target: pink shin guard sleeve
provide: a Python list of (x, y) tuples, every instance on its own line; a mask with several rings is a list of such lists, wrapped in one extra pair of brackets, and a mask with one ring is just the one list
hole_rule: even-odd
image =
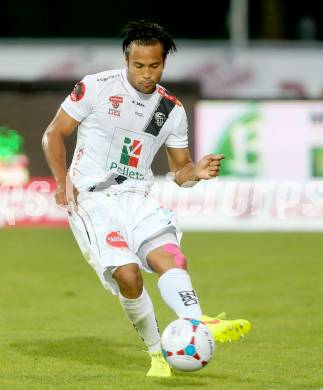
[(186, 269), (187, 261), (186, 263), (186, 258), (182, 253), (179, 247), (174, 244), (167, 244), (163, 246), (166, 252), (171, 254), (174, 255), (175, 263), (176, 261), (177, 266), (182, 269)]

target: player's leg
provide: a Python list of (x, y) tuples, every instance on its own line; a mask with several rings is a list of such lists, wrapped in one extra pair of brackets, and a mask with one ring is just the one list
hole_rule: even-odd
[(148, 348), (151, 353), (160, 350), (160, 337), (158, 327), (155, 316), (153, 305), (149, 295), (144, 287), (141, 273), (137, 264), (127, 264), (117, 268), (113, 273), (113, 276), (119, 287), (119, 300), (127, 316)]
[(178, 317), (186, 317), (197, 318), (206, 322), (211, 330), (216, 341), (224, 342), (238, 339), (250, 330), (250, 323), (245, 320), (228, 321), (221, 318), (202, 316), (199, 301), (195, 290), (192, 285), (190, 277), (186, 269), (186, 259), (180, 248), (181, 231), (176, 221), (175, 215), (171, 210), (159, 206), (157, 201), (151, 197), (145, 197), (144, 207), (145, 213), (143, 213), (142, 220), (136, 224), (133, 234), (135, 245), (134, 250), (140, 259), (144, 269), (148, 271), (152, 270), (159, 274), (160, 278), (158, 284), (162, 298), (171, 309), (175, 312)]
[(93, 267), (104, 287), (119, 297), (120, 302), (126, 314), (147, 346), (151, 356), (151, 367), (147, 375), (161, 377), (171, 376), (171, 370), (161, 354), (160, 345), (160, 336), (151, 299), (144, 287), (138, 265), (140, 260), (129, 245), (132, 241), (132, 229), (131, 224), (134, 218), (128, 217), (128, 205), (133, 204), (134, 200), (125, 199), (117, 197), (108, 197), (103, 193), (81, 193), (78, 198), (78, 212), (70, 217), (70, 224), (81, 250), (89, 264)]
[(197, 294), (192, 285), (190, 277), (186, 269), (186, 260), (179, 247), (172, 244), (165, 244), (151, 251), (147, 254), (147, 263), (153, 270), (159, 274), (158, 286), (162, 297), (166, 304), (175, 312), (178, 317), (191, 318), (195, 318), (199, 319), (207, 324), (211, 330), (215, 340), (221, 342), (231, 342), (239, 339), (249, 332), (251, 325), (247, 320), (240, 319), (236, 320), (226, 320), (223, 318), (216, 318), (203, 315), (202, 314)]
[[(114, 267), (102, 268), (99, 260), (95, 254), (90, 249), (83, 246), (82, 251), (87, 260), (95, 270), (102, 283), (105, 288), (110, 290), (114, 294), (118, 294), (120, 303), (129, 319), (146, 345), (151, 355), (151, 367), (147, 374), (148, 376), (161, 377), (167, 377), (171, 376), (171, 370), (169, 366), (162, 356), (160, 342), (160, 336), (152, 302), (147, 292), (143, 286), (143, 282), (138, 265), (132, 263), (118, 267)], [(81, 247), (81, 239), (78, 240)]]
[(118, 267), (113, 273), (113, 276), (119, 287), (119, 300), (128, 318), (131, 322), (146, 345), (151, 356), (151, 367), (146, 376), (167, 377), (171, 376), (171, 372), (170, 368), (164, 359), (161, 353), (160, 336), (152, 302), (149, 295), (143, 285), (142, 277), (139, 268), (137, 264), (128, 264)]
[(166, 304), (175, 312), (178, 317), (196, 318), (200, 318), (202, 314), (197, 294), (192, 285), (191, 279), (186, 269), (186, 259), (179, 247), (174, 244), (165, 244), (151, 251), (147, 255), (147, 262), (151, 269), (159, 275), (158, 286), (162, 297)]

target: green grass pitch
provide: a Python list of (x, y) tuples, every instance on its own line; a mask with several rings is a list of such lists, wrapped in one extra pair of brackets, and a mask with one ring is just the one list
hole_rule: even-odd
[[(171, 379), (149, 379), (144, 376), (149, 367), (149, 356), (143, 352), (144, 346), (127, 320), (116, 298), (104, 290), (94, 272), (83, 259), (69, 230), (51, 229), (9, 229), (0, 231), (0, 389), (105, 390), (153, 389), (272, 390), (318, 390), (323, 388), (323, 247), (322, 234), (280, 233), (184, 233), (183, 248), (189, 260), (189, 269), (204, 312), (210, 316), (225, 310), (229, 318), (245, 317), (252, 322), (253, 328), (248, 337), (230, 345), (216, 345), (215, 357), (208, 366), (196, 373), (178, 373)], [(159, 298), (156, 275), (144, 275), (145, 283), (152, 296), (161, 329), (176, 317)]]

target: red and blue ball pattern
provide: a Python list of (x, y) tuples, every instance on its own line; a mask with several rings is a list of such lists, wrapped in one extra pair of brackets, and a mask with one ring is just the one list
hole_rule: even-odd
[[(189, 343), (183, 348), (176, 350), (171, 350), (162, 348), (162, 351), (165, 358), (170, 364), (174, 366), (172, 361), (176, 362), (180, 362), (180, 356), (193, 358), (199, 365), (193, 364), (194, 368), (191, 370), (185, 369), (185, 371), (193, 371), (200, 368), (204, 367), (208, 362), (208, 360), (206, 360), (201, 356), (199, 352), (198, 353), (199, 348), (196, 344), (196, 332), (201, 329), (198, 327), (205, 327), (205, 325), (200, 321), (196, 319), (188, 318), (184, 318), (180, 320), (185, 320), (190, 322), (191, 326), (190, 330), (191, 334)], [(176, 365), (175, 368), (180, 369)], [(172, 323), (174, 323), (179, 320), (177, 320)], [(179, 332), (180, 335), (180, 329)]]

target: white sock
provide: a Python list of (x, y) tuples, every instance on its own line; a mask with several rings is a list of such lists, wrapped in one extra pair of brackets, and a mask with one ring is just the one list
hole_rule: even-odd
[(166, 272), (159, 278), (158, 285), (161, 295), (166, 304), (175, 312), (178, 317), (194, 318), (199, 319), (202, 314), (198, 298), (193, 288), (189, 274), (184, 269), (172, 268)]
[(155, 352), (161, 350), (160, 340), (160, 336), (152, 302), (145, 288), (143, 288), (143, 292), (138, 298), (134, 299), (130, 299), (123, 297), (119, 292), (119, 299), (122, 306), (128, 318), (132, 323), (140, 336), (148, 348), (149, 352)]

